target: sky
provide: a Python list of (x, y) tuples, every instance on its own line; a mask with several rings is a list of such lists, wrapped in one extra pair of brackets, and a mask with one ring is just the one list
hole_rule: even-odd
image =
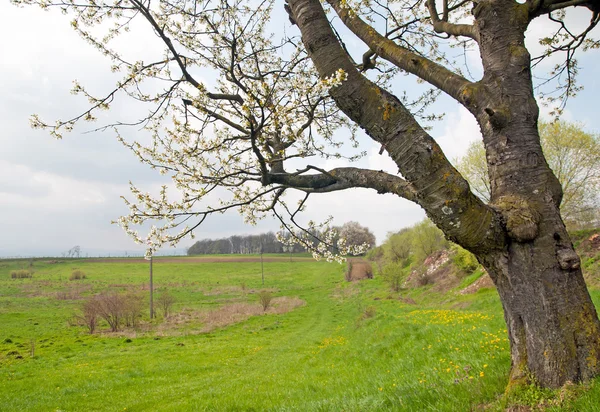
[[(165, 182), (165, 178), (142, 164), (109, 133), (83, 133), (88, 129), (77, 129), (60, 140), (53, 139), (48, 132), (29, 128), (29, 117), (35, 113), (46, 119), (64, 118), (82, 111), (86, 102), (69, 94), (74, 78), (99, 93), (113, 85), (117, 79), (109, 70), (110, 62), (87, 44), (71, 29), (68, 18), (55, 12), (44, 12), (34, 7), (18, 8), (5, 1), (0, 6), (3, 23), (0, 28), (0, 113), (0, 256), (59, 256), (74, 246), (79, 245), (84, 256), (142, 253), (143, 249), (137, 245), (116, 225), (110, 223), (128, 211), (120, 197), (129, 193), (128, 184), (130, 180), (143, 189), (154, 189)], [(389, 232), (394, 232), (420, 221), (425, 215), (418, 205), (389, 194), (381, 195), (365, 189), (355, 189), (326, 195), (313, 196), (306, 212), (307, 218), (321, 220), (332, 214), (339, 225), (352, 220), (370, 228), (380, 244)], [(471, 142), (479, 138), (479, 129), (473, 117), (462, 107), (446, 98), (441, 98), (436, 107), (446, 113), (444, 120), (436, 124), (431, 133), (451, 160), (459, 157)], [(564, 115), (566, 119), (583, 123), (589, 132), (600, 132), (600, 122), (597, 111), (600, 83), (595, 74), (600, 63), (598, 50), (580, 56), (580, 82), (585, 88), (570, 102)], [(236, 212), (229, 212), (208, 219), (196, 233), (197, 238), (218, 238), (238, 234), (253, 234), (279, 230), (279, 223), (270, 219), (260, 221), (257, 226), (247, 226)], [(360, 165), (394, 173), (398, 170), (388, 156), (378, 154), (380, 148), (363, 139), (367, 155)], [(147, 29), (141, 29), (123, 47), (142, 56), (162, 47)], [(547, 22), (539, 20), (527, 32), (533, 55), (538, 48), (534, 40), (548, 29)], [(129, 113), (137, 109), (120, 100), (104, 120), (114, 118), (115, 113)], [(571, 17), (576, 25), (585, 25), (590, 15), (582, 10)], [(194, 242), (188, 238), (175, 250), (163, 250), (170, 253), (180, 252)], [(324, 168), (344, 165), (338, 160), (323, 163)], [(477, 55), (468, 57), (476, 68)], [(541, 68), (547, 70), (552, 62)]]

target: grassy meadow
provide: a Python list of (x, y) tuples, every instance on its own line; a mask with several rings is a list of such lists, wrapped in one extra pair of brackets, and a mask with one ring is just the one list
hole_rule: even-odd
[[(295, 257), (291, 263), (288, 258), (264, 262), (265, 284), (261, 282), (261, 262), (197, 262), (184, 258), (174, 262), (158, 258), (154, 262), (154, 284), (156, 297), (166, 290), (176, 299), (171, 315), (150, 320), (147, 309), (138, 325), (112, 333), (103, 321), (93, 335), (74, 320), (87, 296), (107, 290), (131, 291), (148, 296), (148, 262), (120, 260), (104, 262), (88, 260), (0, 260), (0, 411), (189, 411), (376, 411), (380, 410), (439, 411), (503, 410), (509, 400), (503, 396), (511, 363), (501, 307), (495, 290), (483, 289), (474, 294), (436, 293), (426, 287), (393, 293), (379, 277), (358, 282), (344, 282), (345, 266)], [(600, 380), (581, 389), (546, 392), (531, 387), (518, 394), (519, 403), (548, 406), (550, 410), (597, 411), (600, 403)], [(257, 293), (266, 288), (274, 297), (271, 307), (262, 312)], [(32, 269), (32, 278), (12, 279), (11, 270)], [(74, 270), (84, 271), (86, 279), (68, 280)], [(597, 306), (600, 302), (600, 293), (592, 291)], [(240, 311), (232, 315), (226, 308)]]

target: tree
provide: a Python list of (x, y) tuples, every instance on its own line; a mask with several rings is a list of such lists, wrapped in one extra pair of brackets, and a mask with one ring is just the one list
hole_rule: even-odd
[(444, 237), (442, 231), (438, 228), (429, 220), (426, 219), (412, 227), (412, 247), (416, 262), (422, 262), (431, 254), (447, 247), (448, 243)]
[[(145, 163), (171, 176), (182, 197), (169, 202), (166, 186), (156, 197), (131, 186), (130, 213), (118, 221), (135, 240), (146, 243), (150, 254), (165, 243), (174, 243), (187, 236), (210, 215), (237, 207), (250, 224), (271, 213), (281, 221), (282, 229), (326, 257), (332, 259), (330, 221), (300, 225), (299, 217), (310, 195), (360, 187), (397, 195), (420, 205), (446, 237), (473, 253), (494, 280), (503, 305), (511, 350), (511, 385), (527, 381), (529, 375), (546, 388), (591, 378), (600, 372), (600, 323), (583, 279), (579, 261), (560, 214), (562, 187), (544, 159), (537, 126), (539, 111), (534, 92), (532, 67), (549, 56), (564, 53), (565, 61), (554, 68), (547, 83), (554, 93), (545, 97), (560, 112), (569, 96), (576, 94), (577, 51), (600, 47), (600, 42), (589, 37), (600, 19), (597, 0), (489, 0), (469, 1), (401, 0), (393, 3), (345, 0), (288, 0), (285, 6), (291, 25), (280, 37), (269, 29), (282, 22), (280, 5), (275, 11), (273, 1), (212, 0), (99, 0), (11, 0), (15, 3), (38, 3), (45, 8), (56, 6), (73, 16), (72, 26), (89, 42), (114, 61), (113, 70), (126, 72), (113, 90), (97, 98), (76, 82), (73, 92), (89, 99), (91, 107), (74, 118), (49, 124), (34, 116), (32, 126), (49, 129), (56, 138), (80, 121), (93, 121), (98, 110), (108, 108), (114, 99), (124, 95), (148, 106), (148, 117), (128, 123), (145, 128), (153, 137), (149, 145), (127, 140), (122, 133), (125, 122), (100, 127), (115, 130), (119, 139)], [(481, 127), (491, 185), (487, 204), (471, 192), (465, 178), (453, 167), (421, 121), (438, 117), (426, 109), (440, 92), (467, 108)], [(321, 168), (315, 159), (346, 156), (353, 160), (362, 153), (349, 151), (359, 143), (353, 136), (359, 126), (398, 165), (399, 175), (355, 167)], [(113, 41), (140, 18), (165, 45), (154, 60), (133, 63), (112, 48)], [(525, 44), (525, 31), (533, 19), (547, 17), (556, 23), (556, 33), (540, 41), (548, 48), (540, 57), (532, 57)], [(483, 74), (479, 80), (469, 80), (447, 51), (449, 46), (478, 50)], [(571, 30), (563, 14), (574, 5), (589, 8), (592, 20), (584, 31)], [(356, 49), (349, 49), (334, 25), (343, 25), (359, 39), (365, 54), (355, 62)], [(392, 86), (405, 85), (413, 78), (432, 87), (419, 96), (395, 93)], [(151, 220), (162, 222), (143, 239), (133, 227)], [(230, 193), (213, 206), (202, 205), (208, 194), (219, 189)], [(210, 72), (219, 80), (213, 83), (200, 82)], [(324, 232), (321, 242), (315, 246), (308, 240)]]
[(357, 248), (362, 247), (364, 244), (369, 249), (374, 247), (376, 242), (375, 235), (366, 227), (362, 226), (357, 222), (350, 221), (352, 222), (347, 222), (340, 228), (339, 233), (340, 237), (343, 238), (345, 243), (350, 246)]
[[(560, 206), (562, 217), (569, 224), (573, 226), (585, 226), (588, 222), (598, 219), (594, 216), (598, 210), (598, 193), (600, 189), (600, 141), (597, 135), (593, 135), (584, 131), (580, 125), (564, 121), (556, 121), (551, 123), (539, 122), (539, 131), (542, 150), (549, 165), (561, 184), (563, 191), (563, 197)], [(484, 147), (480, 141), (474, 141), (470, 146), (465, 155), (458, 161), (457, 168), (469, 182), (473, 191), (485, 201), (489, 203), (490, 195), (490, 185)]]

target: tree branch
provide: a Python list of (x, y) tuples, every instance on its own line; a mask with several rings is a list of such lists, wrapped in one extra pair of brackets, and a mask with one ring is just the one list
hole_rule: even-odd
[(466, 88), (472, 85), (470, 81), (440, 65), (401, 46), (377, 32), (374, 28), (365, 22), (351, 9), (347, 6), (342, 4), (340, 0), (326, 0), (334, 9), (344, 24), (367, 45), (375, 53), (396, 66), (424, 80), (443, 91), (468, 108), (468, 102), (465, 102), (462, 93)]
[(461, 36), (470, 38), (477, 41), (477, 34), (472, 25), (464, 24), (454, 24), (448, 22), (448, 7), (447, 0), (444, 0), (443, 8), (443, 16), (440, 20), (436, 7), (435, 0), (427, 0), (427, 6), (429, 10), (434, 30), (437, 33), (444, 33), (449, 35), (458, 37)]
[[(384, 146), (398, 167), (400, 173), (415, 191), (414, 200), (426, 210), (428, 215), (449, 237), (471, 250), (482, 251), (503, 246), (504, 238), (502, 228), (496, 212), (482, 203), (469, 189), (468, 183), (451, 165), (433, 138), (427, 134), (397, 98), (359, 73), (336, 39), (319, 0), (290, 0), (289, 4), (294, 18), (302, 34), (302, 40), (322, 79), (329, 77), (342, 70), (348, 76), (340, 85), (330, 89), (330, 93), (341, 110), (351, 119), (362, 127), (371, 138)], [(340, 9), (339, 13), (346, 20), (350, 19), (357, 24), (353, 27), (366, 38), (372, 39), (367, 26), (350, 17), (346, 11)], [(438, 73), (449, 72), (436, 65), (429, 69)], [(454, 75), (453, 80), (464, 84), (469, 82)], [(429, 60), (426, 65), (434, 65)], [(399, 49), (394, 43), (394, 49)]]
[(582, 6), (586, 7), (595, 13), (600, 13), (600, 3), (596, 0), (566, 0), (568, 1), (560, 0), (530, 0), (528, 2), (530, 14), (530, 19), (559, 10), (570, 7), (578, 6)]
[(342, 168), (336, 168), (329, 171), (322, 171), (318, 174), (301, 174), (279, 173), (270, 174), (269, 179), (270, 183), (275, 183), (307, 192), (308, 193), (324, 193), (337, 191), (357, 187), (373, 189), (380, 193), (392, 193), (411, 201), (416, 201), (416, 193), (412, 185), (405, 180), (397, 176), (380, 171), (350, 167), (344, 167)]

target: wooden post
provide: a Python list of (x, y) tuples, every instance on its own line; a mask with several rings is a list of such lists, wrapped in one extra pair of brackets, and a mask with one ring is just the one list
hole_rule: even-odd
[(150, 318), (152, 319), (154, 318), (153, 301), (153, 256), (151, 256), (150, 259)]
[(261, 254), (260, 252), (261, 260), (261, 264), (262, 282), (263, 287), (264, 285), (264, 272), (263, 255), (263, 247), (261, 244)]

